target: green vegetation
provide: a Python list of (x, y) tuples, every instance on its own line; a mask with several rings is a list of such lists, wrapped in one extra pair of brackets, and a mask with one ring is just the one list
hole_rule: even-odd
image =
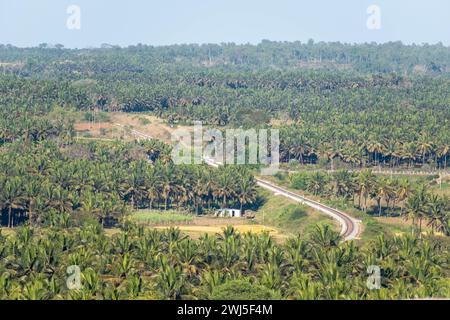
[[(277, 43), (265, 41), (258, 45), (187, 45), (160, 47), (132, 46), (125, 48), (68, 50), (61, 47), (17, 48), (0, 44), (0, 227), (9, 227), (0, 233), (0, 299), (381, 299), (450, 297), (448, 238), (450, 234), (448, 180), (438, 182), (437, 177), (417, 178), (376, 177), (369, 168), (448, 171), (450, 166), (450, 50), (443, 46), (407, 46), (400, 43), (348, 45), (337, 43)], [(205, 165), (174, 165), (170, 146), (156, 140), (127, 142), (99, 138), (89, 131), (76, 140), (75, 121), (112, 122), (111, 112), (141, 112), (162, 118), (171, 126), (202, 120), (207, 127), (280, 128), (280, 159), (287, 167), (307, 167), (313, 170), (292, 175), (278, 174), (273, 179), (364, 220), (363, 241), (342, 243), (331, 219), (288, 200), (258, 189), (250, 166), (222, 166), (216, 170)], [(144, 226), (190, 222), (195, 215), (227, 207), (254, 211), (258, 222), (276, 227), (276, 232), (295, 236), (279, 244), (266, 233), (240, 233), (231, 226), (213, 237), (219, 226), (210, 226), (211, 232), (192, 239), (173, 228), (161, 230)], [(382, 271), (382, 287), (378, 290), (367, 289), (367, 266), (378, 265)], [(75, 265), (81, 269), (82, 289), (67, 290), (67, 267)], [(148, 120), (137, 113), (133, 125), (149, 125)], [(411, 225), (389, 223), (397, 217)], [(101, 136), (112, 124), (98, 127)], [(126, 132), (131, 133), (132, 124), (124, 124)], [(331, 168), (332, 173), (315, 169)]]
[(155, 210), (139, 210), (131, 215), (130, 218), (133, 221), (140, 223), (144, 223), (148, 225), (160, 225), (178, 223), (186, 223), (191, 221), (195, 218), (192, 214), (169, 210), (164, 212)]
[[(445, 235), (450, 235), (449, 212), (450, 203), (446, 195), (440, 196), (432, 193), (429, 184), (433, 182), (433, 178), (415, 178), (411, 180), (406, 178), (393, 178), (375, 175), (369, 170), (364, 170), (357, 173), (342, 170), (331, 173), (315, 171), (310, 172), (306, 171), (293, 174), (288, 177), (284, 175), (279, 175), (275, 178), (282, 183), (296, 189), (305, 191), (315, 196), (319, 196), (326, 199), (331, 206), (339, 207), (348, 212), (351, 210), (355, 213), (354, 207), (366, 214), (373, 216), (400, 217), (412, 221), (416, 232), (420, 235), (425, 222), (431, 228), (431, 232), (439, 232)], [(368, 226), (375, 226), (373, 220)], [(353, 216), (365, 217), (357, 213)]]
[(307, 235), (318, 224), (331, 226), (330, 227), (337, 230), (337, 228), (331, 218), (308, 207), (300, 204), (281, 196), (277, 196), (266, 190), (261, 190), (260, 193), (263, 199), (263, 202), (256, 212), (256, 217), (257, 221), (266, 225), (269, 225), (288, 232), (292, 235), (299, 235), (303, 237)]
[[(450, 298), (450, 290), (448, 261), (449, 257), (448, 247), (429, 240), (404, 237), (388, 240), (380, 237), (360, 249), (352, 243), (339, 243), (339, 236), (327, 227), (317, 227), (306, 239), (292, 238), (284, 244), (277, 244), (266, 234), (240, 234), (230, 226), (217, 236), (205, 236), (197, 240), (190, 240), (174, 228), (160, 231), (126, 223), (122, 231), (107, 237), (100, 225), (89, 224), (80, 229), (55, 227), (44, 229), (21, 227), (8, 236), (1, 236), (0, 247), (0, 299), (113, 299), (286, 299), (365, 299)], [(382, 280), (380, 290), (370, 290), (366, 284), (368, 278), (367, 269), (369, 265), (378, 265), (381, 269)], [(68, 289), (68, 267), (75, 265), (80, 268), (81, 287)]]
[[(200, 120), (215, 126), (242, 126), (249, 128), (272, 126), (281, 129), (281, 160), (287, 162), (294, 159), (302, 164), (314, 163), (332, 167), (342, 164), (351, 167), (381, 166), (432, 169), (441, 168), (448, 169), (450, 150), (449, 126), (450, 112), (448, 94), (450, 86), (450, 56), (447, 48), (441, 45), (427, 46), (407, 46), (400, 43), (348, 45), (337, 43), (278, 43), (265, 41), (256, 46), (228, 44), (218, 45), (194, 45), (151, 47), (141, 45), (124, 48), (81, 50), (38, 48), (21, 49), (10, 46), (0, 46), (0, 56), (3, 62), (20, 62), (21, 68), (8, 69), (8, 64), (2, 65), (0, 79), (0, 105), (8, 108), (1, 108), (0, 140), (10, 141), (12, 135), (20, 134), (40, 138), (47, 136), (49, 130), (61, 130), (57, 123), (47, 123), (41, 116), (55, 105), (87, 111), (91, 110), (137, 112), (146, 111), (165, 118), (169, 123), (187, 123)], [(42, 129), (34, 134), (26, 131), (33, 122)], [(20, 110), (19, 117), (12, 110)]]
[(110, 122), (111, 120), (107, 112), (85, 112), (84, 115), (83, 119), (86, 121), (93, 122), (97, 121), (98, 122)]
[(211, 298), (213, 300), (277, 300), (281, 299), (281, 295), (274, 291), (266, 287), (257, 284), (253, 284), (248, 280), (231, 280), (214, 288), (212, 291)]
[(256, 184), (249, 170), (244, 167), (229, 166), (215, 169), (206, 166), (188, 165), (173, 165), (170, 156), (170, 148), (165, 144), (155, 141), (128, 143), (117, 142), (109, 143), (96, 141), (85, 144), (75, 143), (72, 139), (60, 147), (56, 144), (48, 141), (27, 146), (16, 144), (8, 145), (0, 155), (0, 205), (2, 224), (12, 228), (20, 223), (28, 222), (33, 225), (54, 225), (56, 220), (66, 220), (68, 224), (78, 224), (85, 219), (96, 219), (102, 223), (109, 223), (120, 220), (128, 210), (154, 208), (165, 210), (183, 208), (198, 213), (220, 207), (237, 206), (244, 209), (256, 201)]

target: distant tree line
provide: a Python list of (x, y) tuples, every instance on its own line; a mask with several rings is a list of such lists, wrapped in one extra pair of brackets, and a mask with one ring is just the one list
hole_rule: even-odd
[(195, 119), (214, 126), (252, 127), (282, 127), (282, 161), (295, 159), (301, 163), (326, 163), (330, 165), (338, 159), (352, 166), (415, 166), (448, 169), (450, 148), (450, 107), (448, 97), (450, 82), (448, 75), (450, 60), (448, 48), (441, 45), (407, 46), (400, 43), (349, 45), (337, 43), (281, 43), (265, 41), (256, 46), (227, 44), (217, 45), (188, 45), (157, 47), (139, 45), (126, 48), (111, 47), (99, 49), (72, 50), (48, 47), (21, 49), (10, 46), (1, 47), (0, 103), (2, 116), (0, 123), (0, 141), (10, 141), (18, 135), (37, 140), (54, 135), (54, 131), (61, 131), (61, 124), (42, 117), (56, 106), (66, 109), (138, 112), (151, 112), (166, 119), (170, 123), (191, 123)]

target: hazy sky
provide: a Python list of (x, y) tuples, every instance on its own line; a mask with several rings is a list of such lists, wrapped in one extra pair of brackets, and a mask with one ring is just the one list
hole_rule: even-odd
[[(365, 42), (381, 42), (401, 40), (406, 43), (436, 43), (440, 41), (450, 46), (450, 0), (159, 0), (0, 0), (0, 43), (9, 43), (19, 46), (34, 46), (40, 43), (61, 43), (68, 47), (77, 47), (98, 46), (103, 43), (125, 45), (141, 43), (156, 45), (180, 43), (218, 43), (222, 42), (257, 43), (263, 39), (293, 41), (297, 40), (306, 41), (311, 38), (318, 41)], [(369, 17), (366, 11), (369, 6), (376, 4), (381, 10), (381, 30), (369, 30), (365, 23)], [(69, 30), (65, 24), (70, 15), (66, 12), (69, 5), (76, 5), (80, 8), (81, 30)]]

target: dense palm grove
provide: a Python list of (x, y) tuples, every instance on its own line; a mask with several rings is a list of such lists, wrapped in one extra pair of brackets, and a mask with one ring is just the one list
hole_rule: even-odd
[[(450, 236), (450, 202), (447, 196), (440, 196), (429, 192), (429, 183), (419, 183), (415, 184), (406, 178), (381, 177), (373, 174), (369, 169), (355, 173), (344, 170), (340, 170), (331, 174), (321, 172), (302, 172), (289, 176), (290, 187), (307, 191), (312, 194), (330, 198), (342, 198), (356, 205), (356, 207), (364, 212), (379, 216), (399, 216), (412, 221), (416, 232), (420, 235), (422, 231), (422, 226), (426, 224), (431, 228), (432, 234), (436, 231)], [(376, 203), (375, 208), (369, 204), (371, 200)]]
[[(283, 162), (295, 159), (303, 163), (331, 163), (338, 159), (352, 166), (423, 166), (431, 168), (447, 168), (450, 149), (449, 132), (450, 53), (447, 47), (441, 45), (425, 46), (407, 46), (400, 43), (351, 45), (336, 43), (277, 43), (265, 41), (256, 46), (227, 44), (219, 45), (190, 45), (154, 47), (140, 45), (121, 48), (106, 45), (103, 49), (68, 50), (43, 44), (38, 48), (19, 49), (11, 46), (0, 46), (0, 54), (2, 74), (0, 78), (1, 105), (6, 105), (14, 110), (26, 104), (27, 113), (6, 112), (0, 123), (0, 141), (9, 139), (17, 131), (39, 138), (50, 134), (55, 128), (36, 116), (56, 105), (86, 110), (94, 108), (113, 111), (148, 111), (164, 117), (171, 123), (201, 120), (210, 125), (223, 126), (280, 126), (273, 119), (282, 120), (281, 149)], [(40, 132), (28, 133), (25, 123), (35, 123)]]
[[(366, 247), (360, 248), (351, 243), (339, 244), (339, 236), (325, 227), (317, 228), (307, 240), (293, 238), (283, 245), (275, 244), (268, 234), (240, 234), (230, 227), (217, 236), (205, 236), (198, 240), (192, 240), (183, 236), (175, 228), (163, 231), (151, 230), (126, 224), (123, 231), (111, 237), (106, 236), (100, 225), (89, 225), (81, 229), (63, 229), (56, 227), (43, 231), (25, 227), (18, 230), (14, 238), (2, 236), (0, 243), (0, 299), (248, 299), (377, 299), (449, 297), (448, 249), (436, 243), (407, 237), (388, 240), (381, 237)], [(381, 289), (371, 290), (367, 283), (371, 283), (367, 270), (370, 265), (378, 265), (382, 271)], [(68, 267), (76, 264), (81, 270), (81, 288), (66, 285), (70, 275)]]
[(0, 205), (3, 225), (11, 227), (26, 220), (33, 224), (51, 224), (62, 219), (82, 222), (86, 219), (96, 219), (102, 223), (116, 221), (135, 208), (157, 208), (166, 210), (170, 208), (184, 208), (199, 213), (212, 209), (229, 205), (244, 207), (252, 204), (256, 199), (256, 185), (253, 177), (248, 170), (243, 167), (230, 166), (214, 170), (206, 166), (180, 166), (172, 164), (168, 145), (155, 141), (136, 143), (86, 143), (76, 143), (66, 144), (60, 148), (53, 142), (46, 141), (24, 148), (22, 143), (9, 145), (7, 150), (0, 153)]

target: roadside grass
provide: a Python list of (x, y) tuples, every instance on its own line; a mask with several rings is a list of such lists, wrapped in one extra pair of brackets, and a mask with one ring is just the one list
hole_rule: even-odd
[(293, 236), (296, 235), (305, 236), (318, 224), (326, 224), (333, 228), (333, 230), (339, 231), (339, 226), (333, 219), (309, 207), (284, 197), (280, 195), (276, 195), (269, 191), (259, 187), (259, 191), (264, 200), (263, 204), (255, 213), (255, 218), (258, 224), (272, 226), (276, 228), (281, 229), (289, 235)]
[(379, 217), (371, 216), (354, 207), (347, 203), (331, 201), (322, 201), (329, 206), (335, 207), (362, 221), (363, 228), (358, 241), (363, 244), (377, 238), (378, 236), (383, 235), (387, 238), (391, 238), (405, 235), (411, 233), (412, 228), (411, 224), (403, 220), (397, 218)]

